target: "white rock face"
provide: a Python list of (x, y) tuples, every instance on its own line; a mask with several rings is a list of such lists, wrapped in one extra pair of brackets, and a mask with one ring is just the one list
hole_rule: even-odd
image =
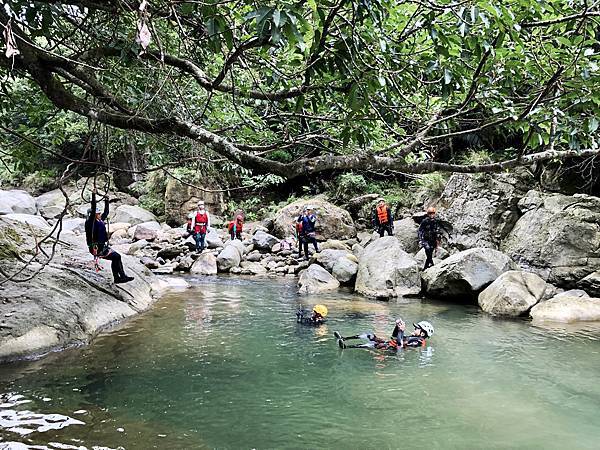
[(157, 218), (150, 212), (142, 208), (137, 206), (126, 205), (122, 205), (117, 207), (114, 212), (111, 212), (111, 222), (126, 222), (132, 225), (140, 224), (146, 222), (157, 222)]
[(193, 274), (206, 275), (216, 275), (218, 271), (217, 258), (211, 253), (204, 252), (199, 256), (193, 264), (189, 272)]

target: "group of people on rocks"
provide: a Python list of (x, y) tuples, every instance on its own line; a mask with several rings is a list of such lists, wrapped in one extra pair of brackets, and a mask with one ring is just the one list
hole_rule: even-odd
[[(199, 201), (197, 205), (197, 210), (189, 214), (187, 220), (187, 225), (186, 230), (188, 234), (194, 237), (196, 244), (196, 252), (201, 253), (206, 247), (206, 235), (210, 226), (210, 217), (208, 212), (206, 209), (204, 201)], [(239, 212), (232, 221), (228, 223), (228, 228), (231, 240), (237, 239), (242, 241), (242, 234), (244, 222), (244, 216)]]

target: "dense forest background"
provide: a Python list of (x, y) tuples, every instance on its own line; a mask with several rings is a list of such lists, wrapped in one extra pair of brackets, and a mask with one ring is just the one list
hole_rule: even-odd
[(600, 97), (599, 68), (600, 6), (591, 0), (436, 1), (338, 0), (296, 2), (132, 0), (0, 0), (1, 49), (0, 64), (0, 178), (3, 186), (16, 185), (39, 191), (55, 188), (65, 179), (109, 174), (116, 189), (137, 191), (148, 208), (161, 213), (160, 197), (169, 178), (206, 189), (221, 190), (252, 207), (258, 197), (312, 194), (325, 191), (342, 202), (362, 193), (383, 192), (397, 202), (410, 201), (414, 189), (440, 190), (451, 172), (488, 173), (527, 168), (541, 181), (552, 177), (565, 190), (599, 194), (597, 161)]

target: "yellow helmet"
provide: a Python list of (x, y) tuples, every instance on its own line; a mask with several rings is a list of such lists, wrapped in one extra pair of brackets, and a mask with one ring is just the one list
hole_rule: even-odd
[(324, 305), (318, 304), (313, 307), (313, 312), (320, 314), (322, 317), (326, 317), (328, 313), (328, 310), (326, 306)]

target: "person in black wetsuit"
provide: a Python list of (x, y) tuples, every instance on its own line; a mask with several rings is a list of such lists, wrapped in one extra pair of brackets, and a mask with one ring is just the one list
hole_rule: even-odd
[[(426, 338), (431, 337), (434, 332), (433, 326), (428, 321), (423, 321), (413, 324), (415, 329), (410, 336), (404, 336), (405, 325), (404, 321), (400, 318), (396, 320), (395, 326), (390, 339), (383, 339), (371, 333), (364, 333), (357, 335), (346, 337), (342, 337), (338, 331), (334, 331), (334, 336), (338, 339), (338, 344), (342, 349), (349, 348), (370, 348), (390, 350), (396, 350), (400, 348), (415, 347), (424, 347), (426, 344)], [(344, 341), (352, 339), (365, 339), (370, 342), (354, 345), (347, 345)]]
[(302, 258), (302, 246), (304, 249), (304, 255), (306, 260), (309, 260), (308, 245), (310, 242), (314, 247), (315, 252), (319, 252), (316, 237), (316, 217), (311, 206), (306, 206), (302, 215), (298, 217), (297, 222), (299, 225), (299, 239), (300, 243), (299, 250), (299, 258)]
[(106, 259), (111, 261), (111, 268), (115, 283), (125, 283), (133, 280), (134, 278), (126, 275), (124, 271), (120, 254), (109, 247), (108, 242), (108, 236), (105, 221), (109, 213), (109, 200), (107, 195), (105, 198), (104, 212), (96, 203), (96, 192), (94, 188), (92, 194), (91, 207), (88, 211), (88, 215), (85, 222), (86, 240), (90, 253), (96, 257)]
[(423, 270), (425, 270), (434, 265), (433, 258), (433, 253), (440, 243), (440, 229), (438, 221), (435, 217), (436, 211), (434, 207), (429, 207), (427, 211), (427, 216), (420, 224), (418, 232), (419, 245), (425, 249), (426, 257), (426, 261)]
[(316, 326), (320, 325), (326, 322), (325, 318), (328, 312), (327, 308), (323, 305), (315, 305), (310, 315), (308, 311), (303, 309), (298, 310), (296, 314), (297, 319), (297, 323)]

